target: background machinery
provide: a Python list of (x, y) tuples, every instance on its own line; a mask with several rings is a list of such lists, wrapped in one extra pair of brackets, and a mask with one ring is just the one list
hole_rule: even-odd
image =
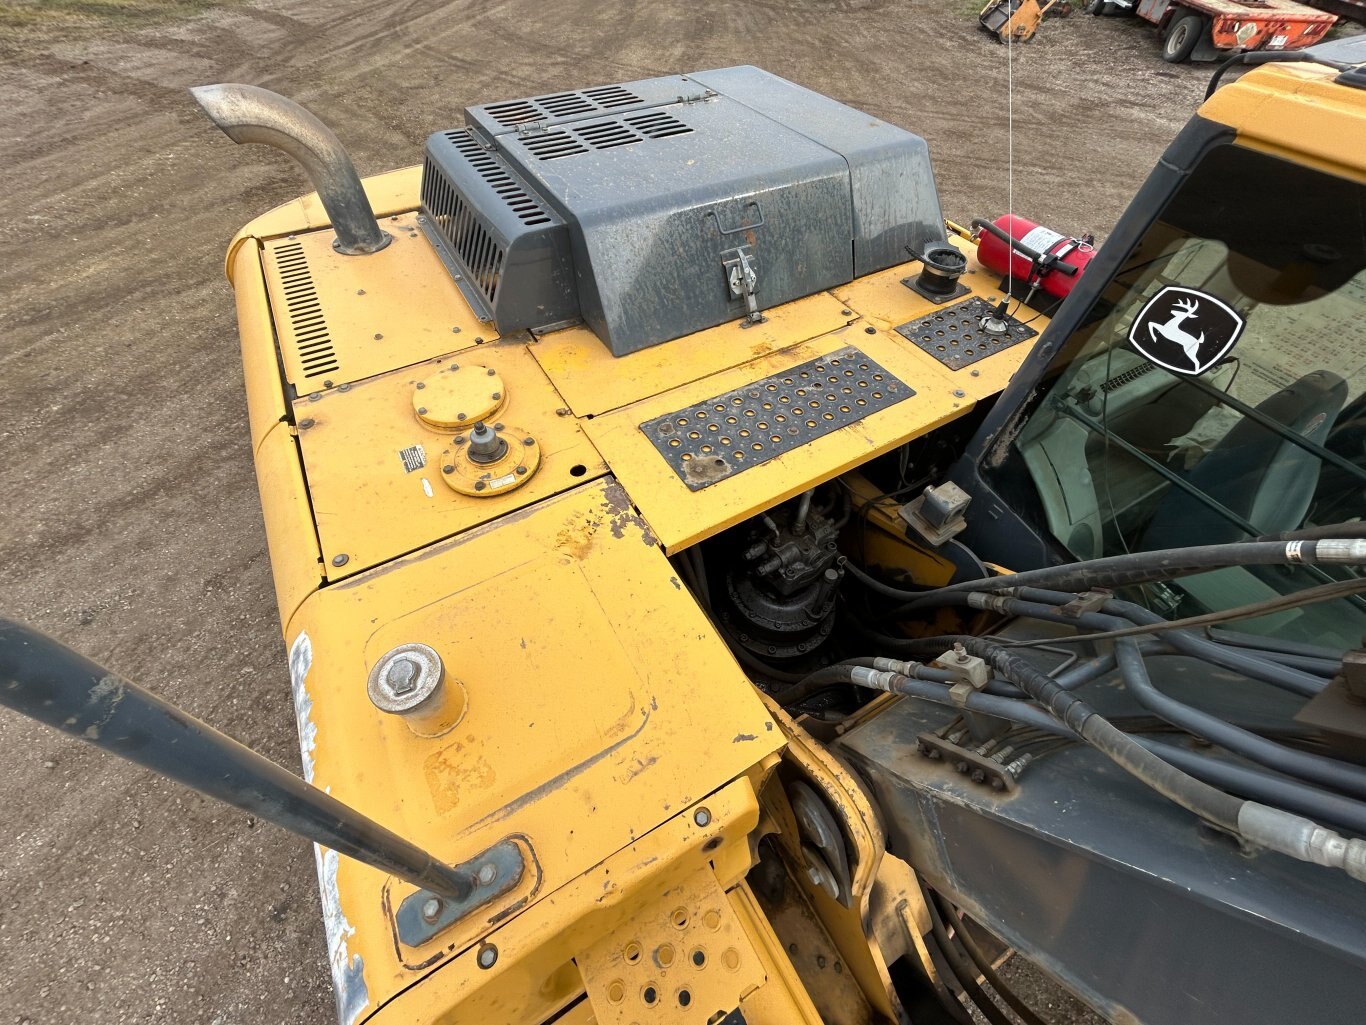
[(922, 139), (754, 68), (731, 68), (482, 104), (428, 140), (423, 165), (360, 181), (334, 134), (293, 103), (250, 86), (207, 86), (195, 96), (230, 138), (280, 147), (305, 166), (319, 192), (256, 219), (230, 246), (252, 436), (300, 732), (304, 782), (125, 681), (15, 623), (0, 625), (0, 701), (314, 839), (340, 1021), (347, 1022), (965, 1022), (972, 1003), (991, 1021), (1039, 1019), (994, 971), (1009, 944), (1115, 1022), (1352, 1022), (1366, 978), (1366, 715), (1363, 711), (1363, 351), (1354, 330), (1366, 291), (1363, 56), (1350, 41), (1293, 65), (1261, 67), (1215, 93), (1166, 153), (1103, 248), (1007, 220), (967, 229), (944, 223)]

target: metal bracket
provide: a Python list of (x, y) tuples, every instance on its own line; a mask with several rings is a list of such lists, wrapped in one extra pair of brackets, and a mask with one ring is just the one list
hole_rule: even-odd
[(747, 311), (742, 327), (749, 327), (767, 320), (759, 310), (757, 300), (757, 271), (755, 266), (756, 260), (751, 246), (747, 245), (724, 251), (721, 255), (731, 297), (745, 299)]
[(935, 487), (926, 487), (922, 494), (897, 510), (900, 518), (923, 539), (933, 547), (940, 547), (966, 528), (965, 512), (971, 500), (970, 496), (951, 481)]
[(983, 659), (968, 654), (961, 644), (955, 644), (953, 649), (935, 658), (935, 664), (952, 673), (963, 683), (970, 685), (975, 690), (982, 690), (990, 680), (990, 671)]
[(983, 784), (1000, 793), (1010, 793), (1016, 789), (1018, 777), (1028, 763), (1023, 759), (1009, 761), (1012, 749), (993, 740), (970, 748), (971, 738), (967, 727), (951, 732), (946, 728), (937, 732), (927, 732), (917, 735), (917, 747), (921, 755), (935, 761), (942, 761), (976, 783)]
[(476, 883), (471, 893), (464, 901), (455, 901), (426, 890), (417, 890), (401, 902), (395, 916), (398, 937), (403, 944), (410, 947), (421, 946), (478, 908), (514, 889), (520, 882), (525, 870), (525, 861), (521, 849), (515, 841), (503, 840), (486, 851), (456, 867), (460, 871), (467, 872)]
[(1113, 596), (1112, 592), (1102, 587), (1082, 593), (1076, 598), (1059, 608), (1059, 612), (1063, 615), (1072, 618), (1078, 618), (1082, 615), (1099, 611)]

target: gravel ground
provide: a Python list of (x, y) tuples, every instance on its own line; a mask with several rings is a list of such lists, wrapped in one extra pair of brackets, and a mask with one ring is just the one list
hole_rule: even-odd
[[(6, 182), (0, 234), (0, 611), (38, 626), (288, 765), (298, 764), (289, 689), (251, 463), (231, 298), (220, 268), (225, 243), (241, 222), (305, 190), (291, 163), (260, 149), (237, 151), (192, 105), (186, 87), (221, 80), (257, 83), (300, 99), (338, 130), (364, 174), (416, 162), (426, 133), (459, 122), (463, 104), (745, 62), (761, 66), (923, 134), (931, 143), (946, 214), (960, 221), (1008, 209), (1007, 156), (1013, 152), (1013, 208), (1061, 230), (1106, 232), (1167, 142), (1195, 108), (1210, 69), (1163, 65), (1153, 33), (1137, 23), (1079, 16), (1047, 22), (1035, 43), (1007, 52), (977, 30), (971, 3), (880, 0), (751, 0), (602, 4), (580, 0), (389, 0), (168, 3), (175, 17), (146, 18), (158, 2), (0, 4), (0, 172)], [(333, 1014), (311, 855), (303, 842), (9, 714), (0, 718), (0, 1023), (327, 1022)], [(1046, 986), (1037, 993), (1060, 1021), (1084, 1021)], [(1013, 93), (1013, 148), (1005, 127)]]

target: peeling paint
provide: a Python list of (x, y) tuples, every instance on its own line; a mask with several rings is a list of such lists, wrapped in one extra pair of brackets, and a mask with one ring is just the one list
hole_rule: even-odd
[[(314, 844), (314, 851), (338, 1017), (340, 1025), (353, 1025), (362, 1015), (369, 1003), (368, 991), (364, 978), (362, 957), (349, 955), (346, 940), (356, 932), (342, 910), (337, 879), (339, 856), (337, 852)], [(317, 728), (312, 718), (312, 700), (306, 688), (306, 679), (312, 663), (311, 640), (302, 630), (290, 648), (289, 667), (304, 778), (312, 784), (314, 775)]]
[(745, 733), (738, 733), (733, 739), (732, 743), (737, 743), (752, 741), (757, 739), (756, 735)]

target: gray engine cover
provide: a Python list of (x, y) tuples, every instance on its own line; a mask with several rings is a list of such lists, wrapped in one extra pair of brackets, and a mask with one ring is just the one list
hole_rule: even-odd
[(910, 259), (932, 241), (944, 241), (944, 228), (926, 145), (919, 137), (753, 67), (738, 67), (483, 105), (466, 110), (467, 131), (435, 133), (428, 141), (422, 195), (430, 236), (474, 303), (502, 332), (549, 327), (582, 318), (618, 356), (744, 316), (745, 300), (730, 293), (725, 261), (741, 249), (757, 273), (757, 302), (768, 308)]

